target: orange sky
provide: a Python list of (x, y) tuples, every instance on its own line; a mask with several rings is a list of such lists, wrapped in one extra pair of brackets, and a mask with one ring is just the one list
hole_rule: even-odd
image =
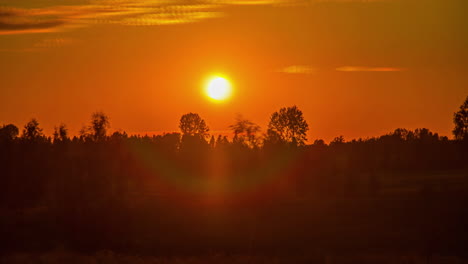
[[(179, 117), (186, 112), (199, 112), (213, 131), (226, 131), (238, 112), (257, 123), (265, 130), (270, 114), (281, 107), (295, 105), (302, 109), (310, 127), (309, 140), (322, 138), (328, 141), (339, 134), (348, 139), (380, 135), (399, 127), (409, 128), (426, 127), (449, 137), (452, 126), (452, 116), (468, 94), (468, 24), (463, 11), (468, 7), (465, 0), (380, 0), (376, 1), (348, 0), (323, 1), (313, 0), (212, 1), (118, 0), (70, 1), (48, 0), (0, 0), (0, 123), (13, 123), (21, 127), (32, 117), (37, 118), (47, 134), (51, 134), (55, 125), (65, 122), (73, 135), (88, 122), (92, 111), (101, 110), (110, 116), (112, 129), (140, 133), (178, 130)], [(230, 77), (235, 93), (227, 103), (215, 104), (205, 97), (202, 85), (207, 77), (217, 73)]]

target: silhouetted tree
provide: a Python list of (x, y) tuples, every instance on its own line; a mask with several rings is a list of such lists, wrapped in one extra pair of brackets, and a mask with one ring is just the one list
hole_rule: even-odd
[(19, 128), (12, 124), (7, 124), (9, 125), (3, 125), (0, 129), (0, 141), (12, 140), (16, 138), (17, 137), (19, 133)]
[(254, 148), (259, 147), (260, 140), (257, 136), (257, 134), (260, 130), (260, 126), (246, 119), (242, 118), (242, 116), (238, 115), (234, 124), (228, 127), (233, 131), (234, 135), (233, 142), (234, 144), (238, 144), (246, 146), (250, 148)]
[(54, 135), (53, 133), (54, 142), (64, 142), (69, 140), (68, 135), (68, 130), (64, 124), (59, 125), (59, 126), (54, 128)]
[(308, 125), (304, 118), (301, 109), (300, 111), (296, 105), (291, 107), (286, 107), (282, 108), (277, 112), (275, 112), (271, 115), (270, 120), (268, 127), (266, 140), (273, 143), (289, 143), (295, 146), (304, 146), (306, 139), (306, 134), (309, 129)]
[(39, 139), (40, 138), (44, 137), (43, 130), (43, 129), (39, 127), (39, 122), (34, 118), (26, 124), (23, 130), (22, 137), (23, 138), (27, 140), (34, 141)]
[(335, 137), (330, 143), (331, 146), (336, 145), (342, 144), (345, 143), (345, 140), (343, 136), (341, 135), (342, 136)]
[(430, 129), (424, 128), (419, 128), (415, 130), (414, 134), (415, 138), (421, 141), (427, 142), (434, 141), (438, 141), (439, 139), (438, 133), (434, 133), (429, 130)]
[(128, 139), (128, 135), (124, 130), (123, 132), (119, 131), (115, 131), (109, 138), (110, 140), (114, 142), (118, 142), (122, 141), (126, 139)]
[(318, 139), (314, 140), (314, 141), (313, 145), (318, 146), (324, 146), (326, 145), (323, 139)]
[(184, 153), (190, 153), (196, 156), (201, 151), (205, 151), (210, 147), (206, 141), (208, 134), (209, 129), (205, 122), (198, 114), (194, 113), (189, 113), (185, 114), (181, 117), (179, 127), (182, 133), (180, 148)]
[(90, 126), (86, 127), (83, 128), (80, 132), (80, 133), (84, 138), (88, 138), (94, 141), (99, 142), (97, 141), (102, 141), (106, 138), (107, 132), (107, 131), (110, 127), (109, 117), (102, 112), (99, 111), (92, 114)]
[(96, 112), (92, 114), (91, 126), (93, 133), (94, 138), (96, 141), (103, 140), (106, 136), (108, 128), (109, 130), (110, 125), (109, 121), (109, 117), (102, 112)]
[(454, 121), (455, 127), (453, 133), (455, 137), (455, 139), (460, 140), (464, 140), (468, 139), (468, 96), (460, 107), (460, 110), (454, 114), (453, 123)]
[(181, 117), (179, 127), (183, 135), (196, 136), (200, 136), (198, 137), (204, 138), (208, 135), (209, 129), (205, 122), (198, 114), (194, 113), (187, 113), (189, 114), (185, 114)]
[(216, 142), (214, 135), (212, 135), (210, 139), (209, 144), (212, 149), (215, 148)]
[(216, 148), (225, 148), (230, 145), (230, 143), (227, 137), (226, 136), (218, 135), (218, 136), (216, 140)]
[(392, 133), (390, 135), (395, 138), (404, 141), (410, 141), (415, 139), (415, 135), (413, 131), (402, 128), (398, 128)]

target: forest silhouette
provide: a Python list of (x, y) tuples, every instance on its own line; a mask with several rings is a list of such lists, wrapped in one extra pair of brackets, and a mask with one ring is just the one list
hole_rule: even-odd
[(453, 140), (424, 128), (412, 130), (399, 128), (383, 136), (347, 141), (340, 135), (328, 144), (321, 140), (307, 141), (307, 132), (320, 124), (309, 125), (298, 106), (284, 107), (273, 113), (265, 133), (261, 133), (261, 127), (239, 115), (231, 125), (232, 137), (211, 135), (207, 121), (194, 112), (182, 116), (179, 124), (180, 132), (152, 136), (130, 135), (124, 132), (109, 133), (111, 119), (102, 112), (93, 113), (89, 125), (84, 127), (78, 136), (69, 137), (66, 125), (58, 125), (51, 136), (45, 135), (37, 119), (32, 119), (21, 130), (12, 123), (0, 127), (0, 173), (1, 253), (23, 250), (46, 250), (60, 246), (79, 251), (92, 252), (105, 249), (138, 254), (173, 255), (213, 252), (271, 254), (307, 252), (388, 251), (406, 252), (411, 250), (425, 254), (447, 253), (465, 255), (468, 242), (468, 126), (468, 97), (454, 116)]

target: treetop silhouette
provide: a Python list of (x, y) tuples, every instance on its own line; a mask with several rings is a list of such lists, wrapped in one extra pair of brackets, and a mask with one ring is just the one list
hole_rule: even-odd
[(468, 95), (464, 103), (460, 106), (460, 110), (455, 113), (454, 114), (453, 123), (454, 121), (455, 127), (453, 133), (455, 137), (455, 139), (460, 140), (467, 140), (468, 138)]
[(106, 139), (107, 132), (110, 127), (109, 117), (104, 113), (101, 111), (97, 111), (99, 112), (94, 112), (91, 117), (91, 123), (88, 127), (83, 127), (81, 131), (80, 132), (81, 136), (86, 139), (97, 142), (102, 141)]
[(43, 137), (44, 137), (43, 130), (43, 129), (39, 127), (39, 122), (36, 120), (38, 119), (33, 118), (26, 124), (23, 130), (22, 137), (27, 140), (31, 141), (35, 141)]
[(19, 132), (19, 128), (12, 124), (7, 124), (9, 125), (3, 125), (0, 129), (0, 141), (3, 140), (10, 140), (10, 141), (14, 139), (18, 136)]
[(309, 129), (309, 127), (305, 119), (304, 119), (302, 111), (296, 106), (290, 107), (285, 107), (276, 112), (271, 115), (266, 137), (266, 141), (270, 143), (286, 143), (290, 144), (294, 146), (304, 146), (307, 139), (306, 133)]
[(260, 130), (260, 126), (254, 123), (249, 120), (244, 118), (240, 115), (238, 115), (234, 124), (228, 127), (233, 131), (234, 135), (233, 139), (233, 143), (243, 145), (250, 148), (255, 148), (259, 147), (260, 143), (260, 139), (257, 135)]
[(184, 137), (185, 136), (198, 136), (204, 139), (207, 135), (208, 137), (209, 128), (206, 124), (204, 120), (196, 113), (187, 113), (182, 116), (180, 120), (179, 127)]

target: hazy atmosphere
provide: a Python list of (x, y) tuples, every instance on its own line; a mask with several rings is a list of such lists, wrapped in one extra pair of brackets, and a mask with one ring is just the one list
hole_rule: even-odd
[(0, 263), (29, 264), (85, 263), (272, 264), (468, 264), (468, 11), (468, 0), (19, 0), (0, 0)]
[[(452, 114), (468, 92), (468, 35), (465, 15), (468, 5), (466, 1), (448, 0), (329, 0), (289, 0), (235, 1), (95, 0), (91, 1), (0, 0), (0, 71), (1, 87), (0, 120), (7, 123), (25, 124), (31, 117), (40, 120), (47, 134), (51, 134), (57, 124), (66, 123), (75, 136), (93, 111), (103, 110), (112, 118), (112, 130), (123, 130), (131, 133), (150, 134), (177, 130), (177, 118), (185, 112), (194, 111), (205, 117), (212, 131), (225, 132), (238, 112), (263, 126), (267, 124), (270, 113), (281, 106), (296, 104), (302, 109), (311, 126), (309, 139), (322, 138), (328, 141), (341, 134), (348, 139), (381, 135), (399, 127), (411, 128), (426, 127), (450, 137)], [(216, 104), (207, 100), (202, 91), (207, 78), (219, 74), (226, 76), (232, 84), (233, 94), (226, 103)]]

